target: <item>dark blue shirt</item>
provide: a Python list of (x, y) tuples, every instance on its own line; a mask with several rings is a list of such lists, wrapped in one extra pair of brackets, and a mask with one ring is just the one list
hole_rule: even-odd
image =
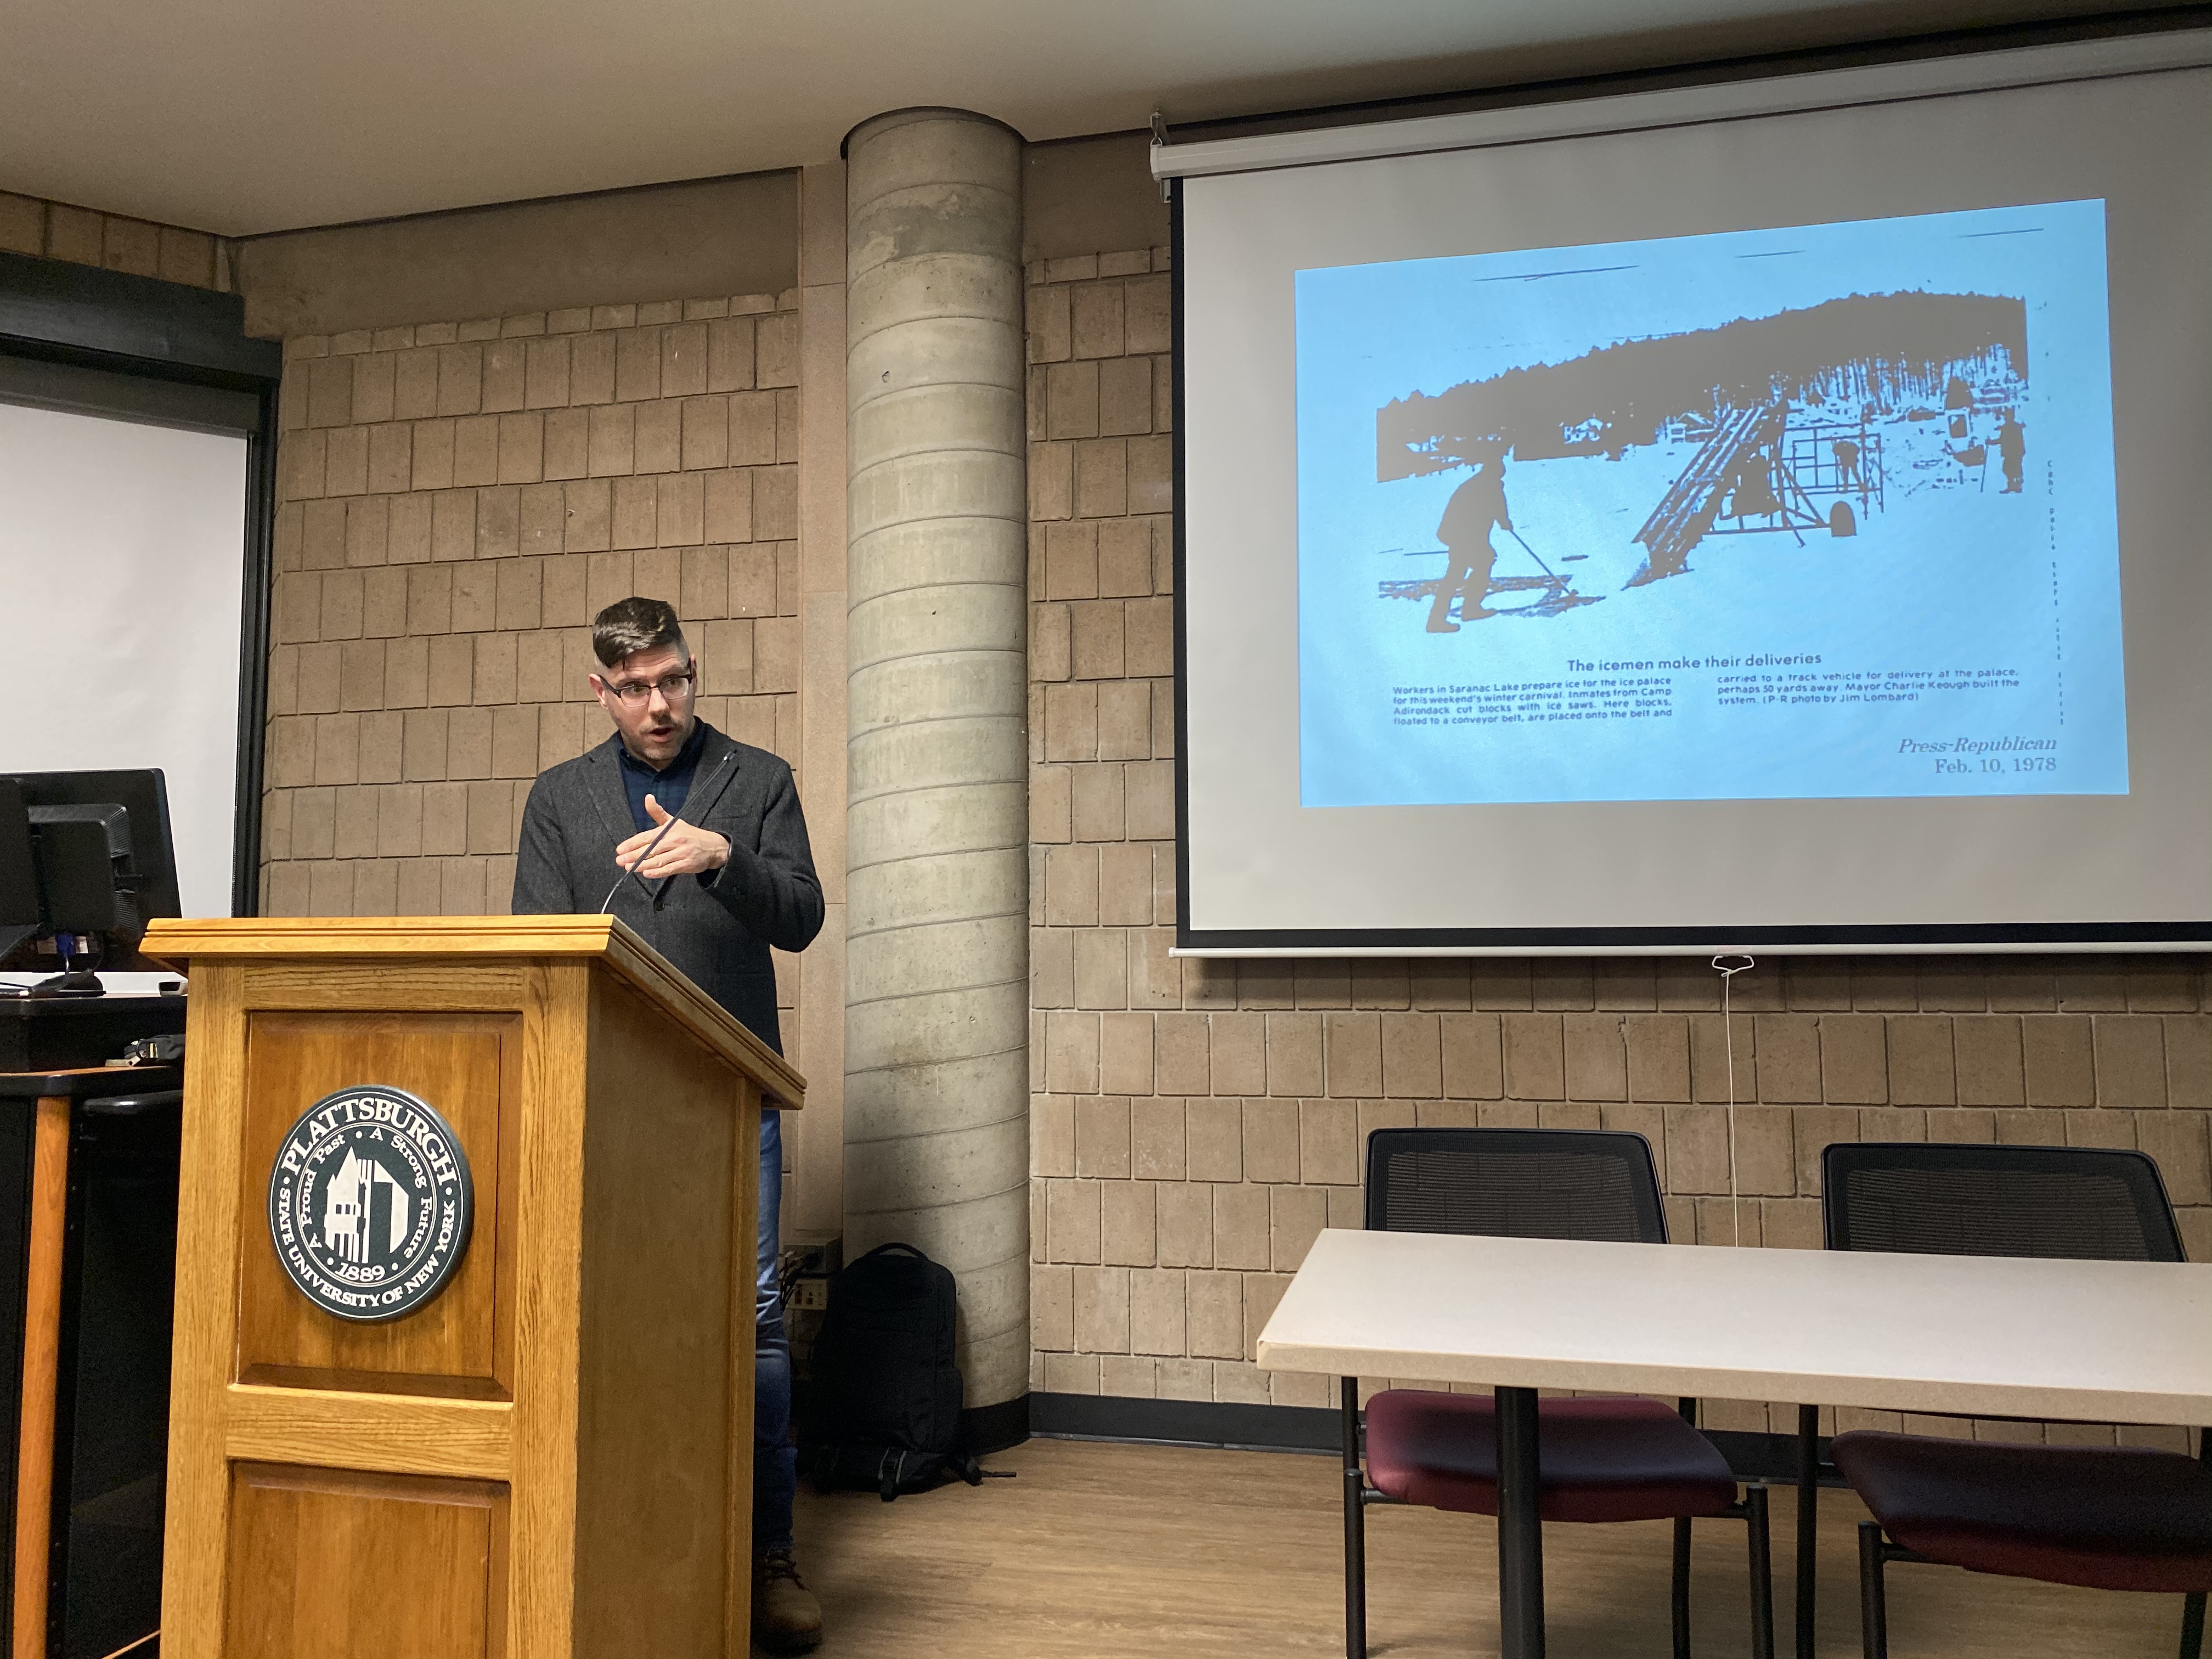
[(665, 769), (658, 771), (635, 757), (617, 738), (617, 747), (628, 801), (637, 829), (643, 831), (655, 827), (644, 805), (646, 794), (651, 793), (661, 809), (672, 817), (680, 815), (693, 782), (696, 763), (704, 744), (708, 729), (704, 722), (695, 720), (690, 737)]

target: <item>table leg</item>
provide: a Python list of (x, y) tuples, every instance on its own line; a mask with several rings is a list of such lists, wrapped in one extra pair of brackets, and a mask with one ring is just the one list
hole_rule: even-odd
[(20, 1655), (45, 1655), (47, 1644), (51, 1523), (69, 1174), (70, 1099), (52, 1095), (36, 1102), (27, 1222), (21, 1224), (28, 1239), (17, 1449), (12, 1651)]
[(1544, 1659), (1545, 1644), (1540, 1497), (1540, 1493), (1538, 1397), (1534, 1389), (1498, 1387), (1494, 1391), (1498, 1441), (1499, 1590), (1502, 1659)]
[(1340, 1378), (1340, 1404), (1345, 1516), (1346, 1607), (1346, 1649), (1347, 1659), (1366, 1659), (1364, 1576), (1364, 1475), (1360, 1455), (1360, 1432), (1357, 1377)]
[(1796, 1659), (1814, 1659), (1818, 1494), (1817, 1406), (1799, 1406), (1797, 1431), (1797, 1490), (1795, 1649)]

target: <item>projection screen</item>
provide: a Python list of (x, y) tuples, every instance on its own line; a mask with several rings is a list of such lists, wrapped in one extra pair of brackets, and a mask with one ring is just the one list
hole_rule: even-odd
[(1155, 172), (1177, 180), (1179, 949), (1196, 953), (2203, 947), (2212, 939), (2212, 32), (2192, 32), (1154, 149)]
[(190, 916), (232, 915), (247, 441), (238, 433), (187, 430), (0, 401), (0, 593), (17, 646), (11, 717), (0, 734), (0, 772), (161, 768), (165, 774), (182, 908)]

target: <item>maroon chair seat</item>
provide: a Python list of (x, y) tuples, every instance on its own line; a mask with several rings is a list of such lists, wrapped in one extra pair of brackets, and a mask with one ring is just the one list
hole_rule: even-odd
[[(1736, 1482), (1720, 1451), (1679, 1413), (1654, 1400), (1638, 1398), (1545, 1399), (1539, 1401), (1542, 1519), (1554, 1522), (1596, 1522), (1719, 1516), (1731, 1512), (1737, 1498)], [(1377, 1393), (1366, 1407), (1368, 1474), (1373, 1486), (1395, 1500), (1438, 1509), (1495, 1516), (1498, 1511), (1495, 1416), (1492, 1396), (1402, 1389)]]
[(1835, 1437), (1832, 1460), (1895, 1543), (1935, 1561), (1979, 1571), (2114, 1590), (2192, 1593), (2212, 1589), (2212, 1469), (2189, 1456), (2159, 1450), (2000, 1444), (1857, 1430)]

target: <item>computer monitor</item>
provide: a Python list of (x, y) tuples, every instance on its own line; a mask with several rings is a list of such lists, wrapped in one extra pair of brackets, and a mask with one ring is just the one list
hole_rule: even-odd
[(132, 958), (149, 919), (180, 914), (165, 781), (160, 769), (0, 775), (0, 939), (10, 951), (32, 936), (52, 939), (66, 974), (62, 988), (94, 994), (94, 963), (118, 966)]
[(0, 777), (0, 960), (39, 931), (41, 914), (30, 824), (20, 781), (12, 777)]

